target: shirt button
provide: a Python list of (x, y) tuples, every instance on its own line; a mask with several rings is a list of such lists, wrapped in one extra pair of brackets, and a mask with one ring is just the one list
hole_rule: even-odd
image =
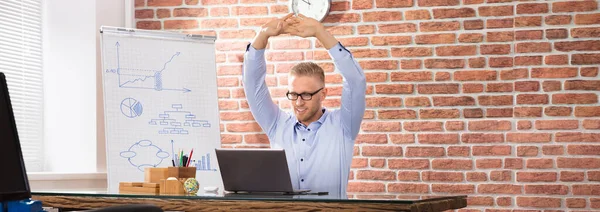
[(339, 50), (340, 51), (342, 51), (341, 47)]
[(301, 158), (300, 161), (303, 161), (303, 158)]
[(310, 131), (310, 129), (306, 129), (309, 131)]
[(302, 139), (302, 141), (305, 141), (305, 139)]
[(304, 182), (304, 179), (301, 179), (301, 182)]

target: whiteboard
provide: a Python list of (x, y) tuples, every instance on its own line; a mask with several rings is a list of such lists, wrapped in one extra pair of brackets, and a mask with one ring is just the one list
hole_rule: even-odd
[(109, 27), (101, 27), (102, 71), (107, 159), (108, 192), (118, 192), (119, 182), (143, 182), (145, 167), (165, 167), (172, 166), (172, 161), (181, 149), (187, 155), (193, 149), (191, 166), (196, 166), (196, 175), (201, 187), (210, 186), (223, 187), (214, 149), (220, 147), (220, 129), (218, 103), (214, 37), (178, 34), (173, 32), (138, 30)]

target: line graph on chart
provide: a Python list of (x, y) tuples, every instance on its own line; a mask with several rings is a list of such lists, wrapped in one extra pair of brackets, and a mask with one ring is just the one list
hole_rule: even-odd
[(165, 58), (165, 62), (163, 62), (161, 66), (154, 69), (144, 69), (128, 67), (122, 67), (120, 51), (121, 45), (118, 41), (115, 43), (116, 53), (116, 68), (108, 69), (104, 72), (109, 73), (116, 74), (118, 78), (118, 84), (119, 88), (142, 89), (149, 89), (157, 91), (178, 91), (186, 93), (191, 91), (190, 89), (183, 87), (178, 88), (176, 87), (164, 87), (164, 75), (176, 71), (172, 67), (172, 63), (175, 63), (182, 52), (174, 52), (169, 58)]

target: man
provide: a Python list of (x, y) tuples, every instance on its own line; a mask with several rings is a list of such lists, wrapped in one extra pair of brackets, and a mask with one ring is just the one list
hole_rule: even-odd
[[(285, 149), (290, 175), (294, 189), (309, 189), (315, 192), (328, 192), (342, 196), (346, 196), (346, 190), (353, 153), (354, 141), (359, 131), (365, 108), (366, 79), (362, 70), (350, 53), (330, 34), (326, 31), (324, 26), (314, 19), (301, 15), (297, 17), (290, 14), (282, 18), (274, 20), (264, 25), (252, 44), (248, 45), (244, 58), (243, 82), (248, 104), (255, 119), (268, 136), (272, 148)], [(293, 113), (287, 113), (281, 110), (272, 100), (267, 86), (265, 82), (266, 72), (266, 64), (264, 56), (265, 48), (269, 38), (284, 33), (304, 37), (316, 37), (323, 45), (327, 49), (336, 66), (344, 78), (340, 110), (329, 110), (321, 106), (328, 92), (325, 86), (323, 70), (313, 62), (298, 63), (289, 73), (289, 90), (286, 95), (291, 102)]]

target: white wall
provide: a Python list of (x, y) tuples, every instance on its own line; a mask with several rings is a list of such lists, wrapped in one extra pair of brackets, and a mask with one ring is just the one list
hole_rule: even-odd
[[(45, 189), (58, 185), (66, 186), (70, 189), (77, 188), (76, 184), (66, 182), (79, 179), (83, 188), (106, 188), (105, 174), (97, 174), (105, 172), (106, 168), (101, 73), (101, 56), (99, 27), (103, 25), (111, 26), (130, 27), (133, 20), (133, 0), (88, 0), (84, 1), (62, 0), (46, 0), (44, 4), (44, 135), (45, 162), (43, 171), (55, 173), (46, 175), (38, 173), (30, 173), (30, 179), (33, 189)], [(80, 173), (93, 173), (88, 175), (84, 175)]]

